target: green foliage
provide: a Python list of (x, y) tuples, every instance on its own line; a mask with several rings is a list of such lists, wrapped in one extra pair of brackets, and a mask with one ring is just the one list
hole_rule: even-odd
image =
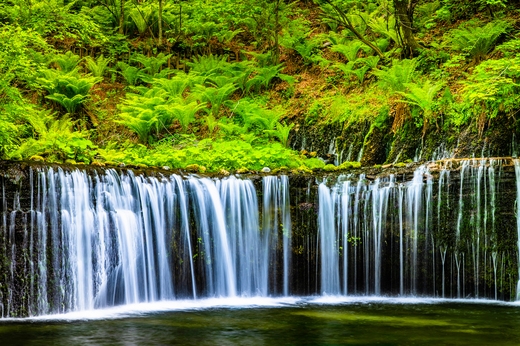
[(374, 70), (373, 73), (377, 76), (379, 80), (379, 84), (384, 88), (392, 92), (403, 92), (406, 88), (406, 83), (412, 82), (415, 76), (415, 72), (417, 64), (417, 60), (413, 59), (404, 59), (402, 60), (393, 60), (390, 67), (384, 67), (380, 70)]
[(214, 116), (218, 115), (221, 107), (224, 103), (237, 89), (233, 83), (229, 83), (219, 87), (208, 87), (201, 85), (196, 85), (193, 90), (192, 97), (198, 99), (211, 105), (210, 109), (206, 111)]
[(86, 67), (94, 77), (103, 77), (108, 67), (112, 60), (107, 58), (106, 59), (102, 53), (100, 56), (99, 56), (95, 59), (89, 56), (85, 58)]
[(497, 51), (498, 50), (503, 53), (506, 58), (512, 58), (516, 56), (520, 55), (520, 39), (516, 38), (508, 41), (504, 43), (497, 47)]
[(153, 78), (165, 78), (172, 72), (168, 69), (162, 69), (162, 66), (166, 64), (171, 56), (171, 54), (165, 55), (164, 53), (160, 53), (155, 56), (151, 56), (149, 57), (142, 54), (138, 54), (131, 59), (136, 62), (137, 62), (143, 66), (143, 68), (139, 70), (140, 74), (140, 78), (147, 83), (151, 83), (153, 80)]
[(8, 23), (20, 25), (24, 30), (36, 32), (46, 38), (51, 38), (54, 40), (66, 40), (69, 42), (74, 42), (79, 46), (85, 45), (98, 46), (106, 42), (107, 39), (97, 22), (93, 21), (88, 12), (89, 11), (77, 11), (73, 9), (77, 2), (75, 1), (65, 3), (63, 0), (33, 0), (29, 2), (20, 0), (11, 0), (6, 2), (6, 6), (0, 9), (0, 17), (3, 23)]
[(57, 54), (53, 61), (54, 62), (56, 63), (60, 70), (66, 73), (74, 71), (78, 65), (81, 59), (79, 56), (70, 51), (68, 51), (64, 54)]
[(423, 84), (409, 83), (405, 83), (406, 91), (404, 92), (398, 92), (406, 99), (402, 101), (417, 106), (423, 111), (424, 120), (420, 121), (415, 120), (417, 125), (422, 125), (426, 128), (429, 122), (431, 123), (435, 116), (436, 100), (438, 92), (443, 88), (444, 84), (443, 82), (435, 83), (427, 79)]
[(259, 104), (257, 101), (249, 98), (243, 98), (236, 103), (230, 106), (234, 114), (234, 118), (233, 119), (236, 124), (243, 126), (246, 131), (254, 132), (260, 136), (266, 130), (274, 130), (283, 112), (278, 109), (267, 109)]
[(43, 39), (40, 35), (32, 30), (25, 30), (19, 26), (0, 26), (0, 79), (8, 82), (27, 83), (35, 78), (39, 70), (44, 68), (47, 63), (47, 59), (43, 54), (51, 52), (51, 48)]
[(316, 158), (309, 158), (304, 161), (304, 165), (310, 169), (312, 170), (319, 169), (323, 169), (325, 166), (325, 164), (323, 160)]
[(171, 117), (164, 117), (157, 119), (162, 123), (164, 127), (167, 127), (172, 121), (174, 119), (178, 120), (181, 126), (183, 131), (186, 132), (189, 126), (195, 119), (195, 114), (205, 106), (199, 104), (195, 101), (188, 103), (184, 103), (182, 98), (179, 103), (170, 103), (167, 105), (161, 105), (156, 107), (156, 109), (161, 111), (165, 111), (167, 115), (171, 115)]
[(279, 140), (284, 147), (287, 147), (288, 143), (288, 140), (291, 129), (296, 125), (294, 124), (287, 125), (286, 123), (282, 124), (278, 122), (277, 122), (275, 126), (275, 130), (263, 130), (267, 133), (279, 139)]
[(121, 61), (117, 62), (117, 66), (120, 70), (120, 72), (119, 72), (123, 77), (128, 85), (133, 86), (135, 86), (138, 82), (138, 81), (142, 74), (141, 70), (139, 68), (130, 65)]
[(97, 152), (97, 148), (88, 138), (88, 132), (80, 131), (74, 131), (75, 122), (66, 117), (56, 120), (49, 112), (40, 112), (36, 114), (28, 114), (27, 119), (37, 136), (26, 139), (19, 148), (8, 154), (9, 158), (14, 159), (26, 159), (36, 155), (44, 157), (50, 162), (62, 162), (68, 159), (79, 162), (90, 163)]
[(101, 81), (101, 78), (95, 77), (82, 77), (77, 74), (76, 69), (68, 73), (64, 73), (58, 70), (47, 69), (41, 72), (41, 77), (37, 78), (37, 82), (42, 88), (48, 92), (47, 98), (56, 102), (62, 106), (69, 114), (74, 114), (88, 98), (90, 89), (97, 83)]
[(473, 105), (472, 110), (473, 114), (478, 115), (483, 112), (488, 119), (492, 119), (500, 112), (507, 114), (518, 111), (520, 103), (520, 56), (513, 58), (505, 58), (497, 60), (488, 60), (478, 65), (468, 79), (464, 84), (463, 93), (463, 99), (466, 104)]
[(179, 91), (176, 87), (172, 90), (172, 85), (158, 80), (151, 89), (141, 87), (142, 94), (128, 93), (126, 99), (120, 108), (122, 112), (119, 116), (118, 122), (126, 126), (133, 132), (137, 134), (140, 142), (146, 144), (152, 142), (151, 134), (155, 129), (155, 135), (158, 139), (162, 130), (167, 130), (172, 125), (174, 120), (177, 120), (181, 126), (183, 131), (187, 131), (188, 127), (195, 119), (195, 114), (205, 106), (194, 101), (188, 101), (181, 96), (183, 95), (176, 93)]
[(204, 139), (194, 143), (194, 138), (189, 137), (184, 140), (176, 141), (163, 141), (151, 149), (139, 145), (122, 148), (99, 149), (100, 156), (110, 162), (122, 162), (128, 164), (144, 164), (148, 166), (168, 166), (172, 168), (183, 168), (190, 165), (205, 166), (209, 172), (217, 172), (222, 169), (236, 170), (245, 168), (258, 171), (266, 166), (272, 168), (284, 167), (295, 168), (301, 165), (302, 161), (295, 151), (286, 149), (279, 143), (271, 143), (256, 146), (241, 140), (224, 140)]
[(278, 76), (283, 68), (283, 64), (277, 64), (279, 65), (262, 67), (255, 70), (253, 77), (249, 79), (246, 83), (246, 91), (250, 93), (253, 92), (259, 93), (262, 89), (262, 88), (267, 89), (269, 85), (273, 79)]
[(398, 32), (395, 30), (396, 24), (395, 16), (391, 15), (385, 19), (385, 16), (373, 16), (368, 24), (371, 29), (376, 33), (385, 37), (392, 40), (396, 44), (400, 42), (398, 35)]
[(478, 22), (471, 22), (464, 26), (459, 27), (450, 31), (448, 37), (453, 46), (453, 48), (468, 55), (473, 61), (480, 62), (494, 47), (496, 42), (500, 36), (510, 30), (511, 26), (508, 22), (501, 20), (495, 20), (483, 26), (478, 26)]

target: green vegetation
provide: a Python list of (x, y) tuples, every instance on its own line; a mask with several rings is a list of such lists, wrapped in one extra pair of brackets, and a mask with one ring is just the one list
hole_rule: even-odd
[(332, 124), (341, 124), (343, 141), (356, 141), (351, 145), (369, 146), (376, 129), (389, 132), (392, 138), (405, 138), (418, 130), (423, 139), (430, 133), (456, 135), (467, 128), (481, 135), (499, 119), (506, 119), (515, 126), (520, 103), (520, 39), (518, 2), (502, 0), (463, 1), (459, 0), (294, 0), (237, 0), (207, 1), (146, 0), (142, 1), (68, 0), (36, 1), (6, 0), (0, 7), (0, 158), (23, 160), (37, 157), (52, 162), (140, 165), (176, 168), (196, 167), (203, 171), (257, 171), (265, 167), (291, 169), (303, 171), (349, 169), (356, 167), (354, 154), (342, 157), (345, 163), (312, 157), (304, 150), (300, 153), (289, 148), (303, 125), (317, 131)]

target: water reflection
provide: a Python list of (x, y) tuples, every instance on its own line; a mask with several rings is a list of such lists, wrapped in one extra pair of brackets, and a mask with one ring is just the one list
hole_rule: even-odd
[(43, 319), (5, 320), (0, 323), (0, 336), (3, 345), (38, 345), (42, 344), (65, 345), (82, 345), (86, 344), (107, 345), (311, 345), (329, 345), (352, 344), (368, 345), (377, 344), (393, 345), (412, 344), (436, 345), (443, 344), (472, 345), (516, 345), (520, 339), (520, 332), (517, 327), (520, 321), (520, 309), (515, 304), (484, 301), (459, 301), (406, 299), (364, 298), (335, 299), (315, 298), (293, 299), (264, 299), (263, 303), (249, 299), (226, 302), (202, 301), (200, 305), (167, 311), (168, 303), (164, 303), (163, 311), (154, 312), (151, 306), (134, 306), (132, 311), (99, 311), (98, 319), (89, 320), (73, 319), (71, 315), (61, 315), (62, 320)]

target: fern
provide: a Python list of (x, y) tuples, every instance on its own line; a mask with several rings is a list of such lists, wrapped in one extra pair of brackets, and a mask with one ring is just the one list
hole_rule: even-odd
[(88, 97), (85, 95), (77, 94), (70, 98), (68, 96), (58, 93), (54, 93), (54, 94), (46, 96), (46, 98), (47, 98), (54, 101), (58, 103), (66, 109), (67, 113), (72, 114), (74, 114), (76, 111), (81, 105), (85, 100)]
[(412, 82), (415, 76), (415, 72), (417, 64), (417, 61), (414, 59), (405, 59), (401, 60), (393, 60), (391, 67), (380, 70), (374, 70), (373, 73), (375, 75), (379, 78), (379, 84), (383, 87), (393, 92), (403, 92), (406, 88), (405, 84)]
[(284, 147), (287, 147), (289, 135), (291, 130), (295, 125), (294, 123), (289, 124), (291, 125), (282, 124), (278, 122), (276, 124), (276, 130), (267, 130), (263, 131), (265, 132), (279, 139), (279, 140)]
[(192, 62), (186, 62), (186, 63), (192, 71), (204, 76), (210, 76), (214, 74), (219, 74), (228, 68), (229, 64), (226, 56), (218, 56), (210, 54), (210, 55), (195, 57)]
[(141, 143), (148, 143), (152, 130), (154, 130), (158, 133), (162, 125), (160, 121), (161, 115), (157, 108), (157, 107), (165, 104), (166, 100), (156, 93), (159, 91), (151, 89), (149, 92), (144, 95), (128, 94), (127, 98), (121, 107), (121, 111), (120, 118), (117, 122), (127, 126), (132, 131), (137, 134)]
[(63, 74), (62, 72), (54, 70), (45, 70), (41, 72), (42, 77), (36, 79), (39, 85), (45, 89), (49, 94), (47, 98), (56, 102), (65, 108), (69, 114), (74, 114), (83, 103), (87, 100), (90, 89), (97, 83), (101, 81), (101, 78), (93, 77), (80, 77), (73, 74)]
[(186, 91), (189, 82), (187, 78), (174, 77), (171, 79), (158, 79), (154, 80), (154, 87), (160, 88), (166, 91), (169, 95), (173, 97), (177, 97), (181, 96)]
[(70, 51), (69, 51), (64, 54), (58, 54), (53, 60), (63, 72), (67, 73), (73, 71), (78, 65), (81, 59), (78, 55), (76, 55)]
[(151, 6), (146, 8), (141, 8), (139, 9), (135, 8), (131, 10), (129, 15), (140, 34), (141, 34), (145, 33), (149, 26), (149, 23), (152, 16), (152, 10)]
[(273, 130), (275, 127), (281, 115), (280, 111), (266, 109), (257, 104), (256, 102), (247, 98), (245, 98), (230, 106), (235, 114), (235, 118), (237, 122), (244, 126), (247, 130), (252, 131), (258, 130), (259, 134), (265, 130)]
[(337, 44), (332, 46), (331, 49), (332, 51), (340, 53), (345, 56), (348, 60), (349, 62), (353, 62), (357, 60), (359, 52), (364, 45), (361, 41), (357, 40), (352, 40), (354, 41), (351, 41), (347, 44)]
[[(422, 85), (414, 83), (404, 83), (407, 90), (406, 92), (398, 92), (406, 98), (402, 102), (418, 106), (423, 112), (424, 121), (423, 122), (423, 135), (425, 132), (428, 125), (434, 118), (434, 109), (436, 106), (436, 98), (439, 91), (443, 88), (444, 84), (443, 82), (434, 83), (427, 79)], [(419, 125), (422, 122), (418, 121)]]
[(34, 130), (38, 135), (37, 139), (32, 137), (24, 141), (19, 148), (9, 154), (9, 158), (20, 159), (27, 159), (34, 155), (45, 156), (49, 162), (62, 162), (67, 159), (89, 163), (97, 153), (97, 148), (88, 138), (88, 132), (84, 131), (72, 131), (76, 123), (67, 117), (63, 117), (59, 120), (55, 120), (51, 113), (40, 112), (36, 114), (28, 114), (26, 117), (27, 121), (32, 125)]
[(206, 125), (208, 128), (209, 133), (212, 134), (217, 126), (218, 126), (218, 122), (215, 117), (211, 114), (204, 118), (204, 121)]
[(267, 89), (269, 85), (273, 78), (277, 76), (283, 68), (284, 64), (279, 64), (272, 66), (264, 67), (257, 69), (254, 76), (246, 82), (246, 92), (250, 92), (252, 90), (255, 92), (259, 92), (263, 88)]
[(378, 16), (372, 17), (368, 25), (374, 32), (390, 39), (396, 43), (400, 42), (397, 31), (395, 30), (396, 26), (396, 21), (394, 16), (390, 14), (390, 18), (386, 18), (383, 16)]
[(153, 110), (148, 109), (144, 109), (136, 116), (130, 113), (125, 112), (120, 114), (120, 120), (117, 120), (117, 122), (122, 124), (129, 128), (132, 131), (137, 134), (141, 143), (148, 143), (150, 133), (157, 123), (157, 118), (154, 114)]
[(160, 119), (163, 126), (167, 127), (171, 121), (174, 119), (178, 120), (184, 132), (187, 130), (189, 125), (195, 120), (195, 116), (198, 111), (204, 107), (204, 105), (198, 104), (196, 101), (188, 103), (173, 103), (171, 104), (158, 106), (157, 109), (165, 111), (168, 117), (161, 117)]
[(449, 34), (449, 38), (455, 49), (467, 53), (474, 61), (478, 62), (484, 58), (494, 47), (499, 37), (510, 29), (511, 25), (507, 22), (502, 20), (498, 20), (491, 22), (482, 27), (464, 27), (451, 30)]
[(192, 96), (199, 99), (204, 102), (207, 102), (211, 104), (211, 108), (209, 111), (212, 115), (217, 116), (223, 103), (234, 93), (237, 89), (235, 85), (230, 83), (219, 88), (215, 87), (207, 87), (200, 85), (196, 86), (193, 91)]
[(123, 62), (118, 62), (117, 66), (120, 70), (120, 73), (123, 77), (127, 83), (127, 84), (131, 86), (135, 86), (137, 83), (142, 74), (140, 69), (136, 67), (130, 65)]
[(160, 53), (156, 56), (148, 57), (142, 54), (136, 55), (132, 60), (139, 63), (143, 65), (143, 67), (140, 71), (141, 73), (140, 77), (146, 82), (150, 83), (153, 78), (165, 78), (172, 72), (168, 69), (163, 69), (161, 72), (162, 66), (166, 64), (171, 56), (171, 54), (165, 55), (164, 53)]
[(101, 55), (95, 60), (89, 56), (85, 58), (86, 65), (88, 70), (90, 71), (93, 76), (98, 77), (103, 77), (107, 68), (111, 61), (111, 59), (108, 59)]

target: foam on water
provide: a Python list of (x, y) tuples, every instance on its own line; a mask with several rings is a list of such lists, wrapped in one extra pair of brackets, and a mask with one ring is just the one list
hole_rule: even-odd
[(155, 314), (177, 312), (202, 311), (216, 309), (241, 309), (298, 307), (315, 305), (322, 306), (361, 305), (367, 304), (400, 305), (458, 304), (479, 304), (520, 307), (520, 302), (509, 302), (481, 299), (453, 299), (406, 297), (362, 296), (324, 296), (292, 297), (248, 297), (214, 298), (190, 300), (159, 301), (151, 303), (128, 304), (104, 309), (95, 309), (59, 314), (46, 315), (24, 318), (3, 318), (0, 323), (8, 322), (34, 322), (38, 323), (55, 322), (67, 322), (86, 321), (107, 320), (144, 317)]

